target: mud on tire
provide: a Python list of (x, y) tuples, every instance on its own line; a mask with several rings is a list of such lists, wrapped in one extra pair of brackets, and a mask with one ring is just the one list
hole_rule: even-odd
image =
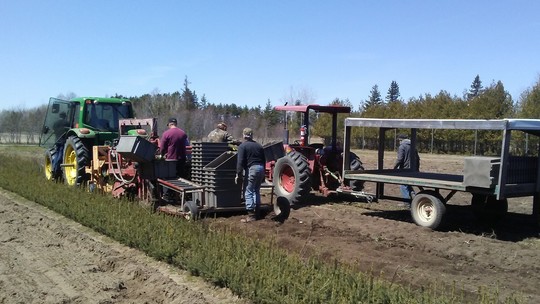
[(275, 192), (278, 197), (284, 197), (293, 205), (300, 202), (311, 190), (311, 174), (308, 161), (303, 154), (293, 151), (283, 157), (277, 160), (273, 174), (273, 179), (275, 187)]

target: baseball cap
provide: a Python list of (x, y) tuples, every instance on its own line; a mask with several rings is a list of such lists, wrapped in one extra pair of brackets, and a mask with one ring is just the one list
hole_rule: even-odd
[(246, 138), (252, 138), (253, 134), (253, 130), (250, 128), (244, 128), (243, 131), (243, 136)]
[(400, 139), (406, 139), (409, 137), (405, 134), (399, 134), (397, 138)]
[(168, 123), (173, 123), (177, 124), (177, 119), (175, 118), (170, 118), (168, 121)]

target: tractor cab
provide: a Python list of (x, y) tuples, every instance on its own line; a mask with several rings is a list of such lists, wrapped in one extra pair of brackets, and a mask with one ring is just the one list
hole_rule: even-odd
[(121, 98), (83, 97), (72, 99), (68, 101), (55, 98), (50, 98), (40, 138), (40, 145), (47, 148), (45, 155), (45, 174), (47, 179), (52, 180), (62, 179), (69, 185), (80, 185), (87, 181), (89, 176), (86, 170), (90, 165), (92, 160), (95, 146), (109, 145), (119, 137), (119, 120), (133, 118), (132, 104), (129, 100)]
[(58, 141), (62, 139), (67, 132), (73, 127), (74, 121), (75, 108), (74, 103), (67, 101), (54, 98), (50, 98), (49, 104), (45, 118), (40, 139), (40, 146), (51, 147)]
[(120, 119), (126, 119), (134, 117), (131, 103), (127, 99), (111, 98), (84, 97), (82, 98), (74, 98), (69, 101), (54, 98), (50, 98), (49, 103), (40, 138), (40, 146), (50, 147), (72, 135), (83, 138), (92, 139), (92, 145), (101, 145), (118, 137)]
[[(285, 150), (286, 152), (295, 151), (299, 152), (305, 156), (309, 160), (314, 160), (319, 156), (337, 153), (341, 153), (342, 149), (338, 144), (337, 139), (337, 121), (339, 113), (349, 114), (351, 110), (350, 107), (344, 106), (332, 105), (324, 106), (312, 104), (312, 105), (279, 106), (277, 105), (274, 110), (296, 112), (301, 113), (302, 119), (300, 130), (299, 129), (300, 138), (291, 144), (289, 142), (289, 131), (286, 127), (284, 136)], [(327, 113), (333, 116), (331, 124), (332, 128), (331, 133), (331, 143), (327, 146), (321, 143), (310, 143), (310, 123), (312, 115), (314, 114), (318, 116), (321, 113)]]
[[(272, 173), (271, 179), (275, 186), (276, 195), (287, 198), (290, 203), (294, 204), (301, 201), (305, 201), (309, 192), (313, 189), (327, 196), (343, 187), (347, 187), (356, 191), (362, 190), (363, 184), (353, 185), (344, 180), (341, 176), (343, 161), (343, 149), (337, 140), (338, 114), (350, 114), (350, 107), (335, 105), (322, 106), (318, 105), (297, 105), (293, 106), (276, 106), (275, 110), (301, 113), (300, 138), (289, 144), (289, 130), (285, 126), (284, 141), (284, 148), (287, 153), (284, 157), (278, 159), (274, 164), (269, 164), (274, 170), (266, 170)], [(321, 113), (327, 113), (331, 115), (331, 139), (329, 145), (318, 143), (310, 143), (310, 120)], [(362, 164), (356, 155), (351, 155), (351, 168), (362, 169)]]

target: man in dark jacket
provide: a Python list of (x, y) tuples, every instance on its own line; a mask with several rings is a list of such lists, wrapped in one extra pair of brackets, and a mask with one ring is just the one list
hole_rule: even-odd
[[(420, 160), (417, 150), (412, 151), (411, 142), (406, 134), (401, 134), (397, 136), (400, 143), (398, 149), (398, 153), (396, 161), (393, 169), (410, 169), (412, 162), (412, 157), (416, 157), (416, 170), (420, 169), (419, 168), (419, 164)], [(411, 185), (400, 185), (401, 194), (404, 199), (409, 202), (414, 197), (415, 193)]]
[(265, 178), (265, 165), (266, 161), (263, 147), (258, 143), (253, 140), (253, 131), (249, 128), (245, 128), (243, 131), (243, 136), (245, 140), (238, 148), (237, 161), (237, 165), (235, 183), (238, 183), (240, 178), (243, 176), (243, 183), (245, 187), (245, 199), (246, 209), (248, 213), (248, 217), (242, 220), (242, 222), (250, 222), (258, 219), (261, 200), (260, 193), (261, 185)]

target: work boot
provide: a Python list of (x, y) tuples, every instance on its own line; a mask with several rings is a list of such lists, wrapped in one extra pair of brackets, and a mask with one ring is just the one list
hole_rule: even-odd
[(241, 222), (244, 223), (248, 223), (254, 221), (258, 220), (257, 219), (255, 215), (255, 212), (253, 211), (248, 211), (248, 214), (246, 218), (241, 219)]
[(258, 220), (262, 219), (260, 207), (258, 205), (255, 209), (255, 211), (254, 215), (256, 219), (257, 220)]

